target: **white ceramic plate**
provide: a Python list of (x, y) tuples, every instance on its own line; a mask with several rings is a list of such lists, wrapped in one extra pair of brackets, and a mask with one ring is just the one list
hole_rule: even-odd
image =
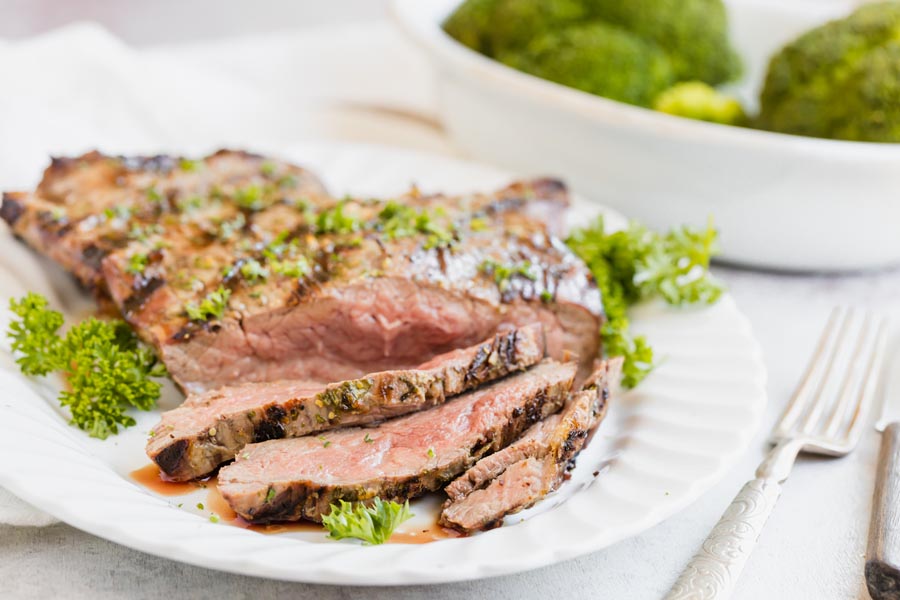
[[(7, 350), (0, 353), (0, 483), (22, 498), (74, 526), (110, 540), (157, 555), (215, 569), (288, 580), (341, 584), (420, 584), (480, 578), (534, 568), (595, 551), (648, 528), (687, 506), (718, 480), (741, 455), (756, 430), (765, 404), (765, 371), (748, 323), (727, 295), (715, 307), (679, 311), (658, 305), (641, 306), (634, 314), (634, 327), (649, 336), (663, 363), (636, 391), (614, 397), (608, 418), (579, 459), (571, 480), (539, 506), (508, 519), (503, 527), (479, 535), (424, 544), (392, 544), (376, 547), (327, 540), (323, 532), (296, 532), (268, 535), (210, 521), (206, 489), (184, 497), (163, 497), (135, 484), (128, 474), (149, 463), (142, 450), (148, 430), (157, 422), (158, 411), (137, 415), (139, 425), (105, 441), (94, 440), (69, 425), (57, 406), (53, 382), (30, 380), (20, 375)], [(464, 162), (376, 146), (311, 144), (284, 149), (277, 154), (316, 170), (333, 191), (382, 196), (400, 193), (414, 180), (424, 190), (461, 191), (499, 187), (512, 179), (508, 174)], [(57, 294), (70, 315), (84, 314), (85, 300), (58, 269), (48, 267), (5, 233), (0, 238), (0, 303), (31, 290)], [(414, 503), (415, 518), (401, 529), (410, 535), (434, 523), (437, 497)], [(572, 221), (583, 223), (597, 208), (577, 202)], [(178, 402), (172, 393), (160, 402), (165, 408)], [(3, 312), (0, 324), (5, 331), (10, 316)]]
[[(702, 224), (712, 215), (722, 232), (723, 258), (736, 263), (790, 270), (843, 270), (878, 267), (900, 262), (900, 236), (896, 235), (900, 214), (897, 192), (900, 187), (900, 145), (823, 140), (706, 123), (672, 116), (602, 98), (521, 73), (469, 50), (444, 33), (439, 25), (461, 0), (392, 0), (396, 20), (407, 35), (433, 60), (440, 119), (454, 143), (471, 157), (522, 172), (545, 169), (564, 176), (580, 193), (660, 230), (684, 223)], [(728, 0), (733, 40), (748, 69), (735, 91), (753, 105), (770, 56), (799, 33), (852, 9), (852, 0), (824, 2), (789, 2), (770, 0)]]

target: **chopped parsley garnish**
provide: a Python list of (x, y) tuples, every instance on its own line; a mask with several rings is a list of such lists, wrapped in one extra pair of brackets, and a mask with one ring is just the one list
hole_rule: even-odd
[(155, 223), (153, 224), (142, 225), (134, 224), (131, 228), (128, 235), (129, 239), (139, 241), (144, 241), (151, 235), (158, 235), (164, 233), (164, 229), (160, 224)]
[(241, 208), (253, 211), (258, 211), (265, 207), (263, 188), (256, 184), (251, 184), (243, 188), (237, 189), (234, 193), (233, 198), (236, 204)]
[(185, 310), (189, 318), (194, 321), (207, 321), (213, 319), (221, 319), (227, 306), (232, 290), (219, 286), (217, 290), (206, 295), (199, 304), (193, 302), (189, 303), (185, 306)]
[(374, 440), (370, 437), (371, 436), (367, 433), (364, 438), (364, 442), (367, 443), (374, 443)]
[(475, 217), (470, 220), (469, 225), (471, 231), (478, 232), (485, 231), (488, 227), (488, 222), (484, 219), (479, 217)]
[(200, 161), (184, 158), (179, 161), (179, 166), (180, 170), (187, 172), (193, 172), (197, 171), (200, 167), (202, 163)]
[(378, 215), (378, 221), (375, 228), (383, 233), (386, 238), (390, 240), (421, 234), (426, 234), (425, 250), (437, 247), (448, 246), (455, 240), (453, 228), (441, 225), (438, 221), (439, 211), (430, 213), (426, 210), (417, 210), (410, 206), (393, 201), (388, 201)]
[(284, 276), (294, 278), (303, 278), (311, 272), (311, 266), (308, 260), (304, 256), (300, 256), (295, 259), (282, 261), (277, 260), (270, 262), (273, 271)]
[(332, 442), (328, 440), (325, 436), (321, 435), (317, 437), (319, 438), (318, 439), (323, 442), (323, 447), (326, 448), (330, 446)]
[(501, 293), (505, 291), (514, 277), (522, 277), (534, 281), (536, 277), (532, 270), (533, 264), (529, 261), (524, 261), (520, 263), (509, 265), (505, 265), (489, 259), (481, 263), (479, 270), (492, 276)]
[(274, 499), (276, 495), (276, 490), (272, 487), (270, 487), (267, 492), (265, 500), (266, 503), (271, 503)]
[(270, 177), (274, 175), (277, 167), (276, 164), (270, 161), (266, 161), (261, 164), (260, 169), (260, 173), (266, 177)]
[(237, 235), (246, 225), (246, 219), (243, 213), (240, 213), (230, 220), (225, 220), (219, 223), (217, 238), (221, 241), (228, 241)]
[(709, 274), (710, 259), (717, 253), (717, 233), (710, 222), (705, 229), (695, 230), (685, 227), (674, 229), (663, 236), (633, 222), (624, 230), (606, 234), (603, 220), (599, 219), (594, 225), (573, 232), (566, 243), (589, 267), (602, 294), (606, 316), (601, 335), (607, 356), (624, 356), (623, 385), (634, 388), (653, 368), (653, 351), (644, 337), (631, 335), (626, 313), (629, 306), (646, 299), (660, 297), (671, 305), (714, 304), (723, 293), (723, 286)]
[(196, 508), (200, 510), (204, 510), (204, 508), (205, 508), (203, 503), (197, 503)]
[(179, 212), (186, 213), (192, 212), (201, 208), (204, 204), (203, 198), (199, 196), (189, 196), (191, 197), (175, 200), (176, 208)]
[(296, 188), (298, 184), (297, 178), (292, 175), (284, 175), (278, 179), (276, 183), (279, 188)]
[(252, 283), (265, 280), (269, 276), (269, 272), (257, 259), (249, 258), (244, 261), (240, 268), (241, 275), (247, 282)]
[(362, 540), (367, 545), (381, 545), (389, 539), (396, 527), (413, 516), (410, 511), (408, 501), (403, 504), (392, 501), (385, 502), (376, 496), (371, 507), (361, 503), (350, 503), (343, 500), (339, 500), (339, 505), (332, 504), (330, 513), (322, 518), (322, 523), (329, 532), (329, 537), (337, 540), (347, 538), (354, 538)]
[(321, 211), (316, 217), (316, 233), (323, 234), (345, 234), (357, 232), (361, 227), (359, 220), (344, 213), (344, 209), (349, 200), (344, 199), (336, 203), (333, 207)]
[(20, 300), (10, 299), (10, 309), (18, 318), (11, 321), (7, 334), (12, 340), (12, 350), (18, 354), (16, 361), (24, 374), (41, 376), (56, 371), (61, 372), (67, 381), (69, 388), (59, 393), (60, 405), (69, 408), (72, 423), (92, 436), (103, 439), (118, 432), (118, 426), (128, 427), (135, 425), (135, 420), (124, 412), (131, 406), (145, 411), (152, 409), (160, 395), (161, 384), (150, 379), (166, 376), (166, 371), (150, 349), (140, 344), (136, 336), (122, 320), (102, 321), (91, 317), (71, 327), (63, 337), (58, 333), (64, 322), (63, 314), (49, 308), (45, 297), (31, 292)]
[(120, 205), (113, 208), (106, 208), (103, 213), (105, 218), (109, 220), (116, 219), (126, 221), (130, 219), (132, 214), (130, 207)]
[(146, 194), (147, 198), (150, 202), (157, 203), (162, 203), (163, 197), (157, 189), (153, 185), (146, 190)]
[(149, 262), (148, 254), (142, 253), (135, 253), (130, 256), (128, 262), (126, 269), (128, 273), (137, 275), (143, 273)]
[(435, 453), (433, 449), (434, 448), (429, 447), (427, 452), (427, 456), (430, 458), (434, 458), (435, 457)]
[(211, 514), (209, 517), (210, 522), (214, 523), (218, 523), (220, 520), (219, 516), (215, 514)]

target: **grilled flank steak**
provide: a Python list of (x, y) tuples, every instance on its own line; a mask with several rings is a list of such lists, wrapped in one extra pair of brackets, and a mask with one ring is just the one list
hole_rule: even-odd
[(473, 465), (479, 458), (507, 446), (532, 424), (560, 409), (570, 392), (576, 369), (576, 364), (546, 360), (534, 368), (467, 393), (431, 409), (387, 421), (376, 427), (339, 429), (316, 436), (270, 441), (248, 446), (238, 454), (236, 461), (219, 471), (219, 490), (235, 512), (248, 521), (258, 522), (305, 519), (320, 520), (337, 500), (364, 501), (378, 496), (384, 500), (402, 501), (438, 489)]
[(154, 346), (176, 382), (189, 392), (200, 392), (239, 382), (262, 382), (289, 379), (328, 382), (355, 379), (375, 371), (413, 368), (438, 354), (479, 343), (505, 326), (544, 325), (549, 355), (561, 359), (569, 352), (580, 356), (583, 375), (598, 352), (598, 331), (602, 310), (600, 295), (587, 268), (550, 232), (560, 224), (566, 203), (565, 187), (548, 179), (516, 183), (493, 194), (450, 197), (424, 195), (415, 190), (396, 200), (332, 199), (312, 175), (297, 167), (242, 153), (222, 151), (197, 163), (168, 158), (116, 159), (95, 154), (54, 162), (35, 194), (6, 194), (1, 212), (19, 236), (75, 273), (81, 280), (106, 292), (143, 339)]
[(390, 371), (371, 374), (363, 378), (323, 386), (300, 381), (243, 384), (191, 396), (178, 408), (163, 413), (161, 422), (153, 428), (146, 451), (169, 479), (181, 481), (206, 476), (231, 458), (247, 444), (286, 437), (297, 437), (334, 428), (369, 423), (424, 409), (442, 403), (450, 397), (475, 388), (482, 384), (534, 365), (544, 357), (544, 341), (540, 325), (500, 333), (478, 345), (439, 356), (413, 370)]
[(530, 507), (560, 486), (575, 458), (605, 416), (611, 386), (618, 376), (621, 361), (603, 362), (594, 373), (583, 390), (572, 394), (562, 411), (533, 426), (515, 443), (496, 453), (481, 459), (463, 475), (448, 485), (445, 490), (449, 498), (442, 508), (439, 524), (467, 533), (499, 526), (504, 517)]
[[(115, 157), (93, 152), (74, 158), (54, 158), (34, 193), (14, 192), (4, 193), (0, 215), (25, 242), (62, 265), (88, 287), (103, 289), (101, 263), (113, 251), (125, 249), (148, 237), (170, 243), (172, 250), (183, 250), (193, 257), (197, 249), (204, 248), (220, 236), (224, 225), (238, 223), (248, 199), (257, 195), (269, 202), (290, 206), (300, 202), (313, 202), (328, 195), (319, 180), (305, 169), (245, 152), (223, 150), (198, 161), (173, 156)], [(235, 237), (242, 232), (237, 227)]]

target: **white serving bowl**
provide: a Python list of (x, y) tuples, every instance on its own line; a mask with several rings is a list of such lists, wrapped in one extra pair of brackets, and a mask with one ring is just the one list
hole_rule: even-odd
[[(900, 144), (879, 144), (822, 140), (719, 125), (679, 118), (605, 99), (521, 73), (469, 50), (445, 34), (439, 26), (460, 0), (393, 0), (393, 12), (404, 32), (429, 54), (435, 64), (441, 120), (455, 143), (467, 155), (521, 172), (560, 175), (585, 196), (612, 207), (659, 230), (683, 223), (702, 224), (712, 215), (721, 233), (723, 259), (734, 263), (785, 270), (849, 270), (875, 268), (900, 263)], [(743, 83), (732, 90), (753, 106), (769, 58), (782, 44), (809, 28), (851, 10), (851, 2), (765, 4), (757, 0), (729, 1), (732, 39), (747, 65)]]

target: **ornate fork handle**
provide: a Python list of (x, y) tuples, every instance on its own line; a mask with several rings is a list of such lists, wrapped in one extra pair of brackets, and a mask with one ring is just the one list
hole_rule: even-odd
[(781, 482), (772, 478), (757, 478), (745, 484), (674, 585), (665, 600), (721, 600), (730, 596), (732, 589), (781, 493)]

